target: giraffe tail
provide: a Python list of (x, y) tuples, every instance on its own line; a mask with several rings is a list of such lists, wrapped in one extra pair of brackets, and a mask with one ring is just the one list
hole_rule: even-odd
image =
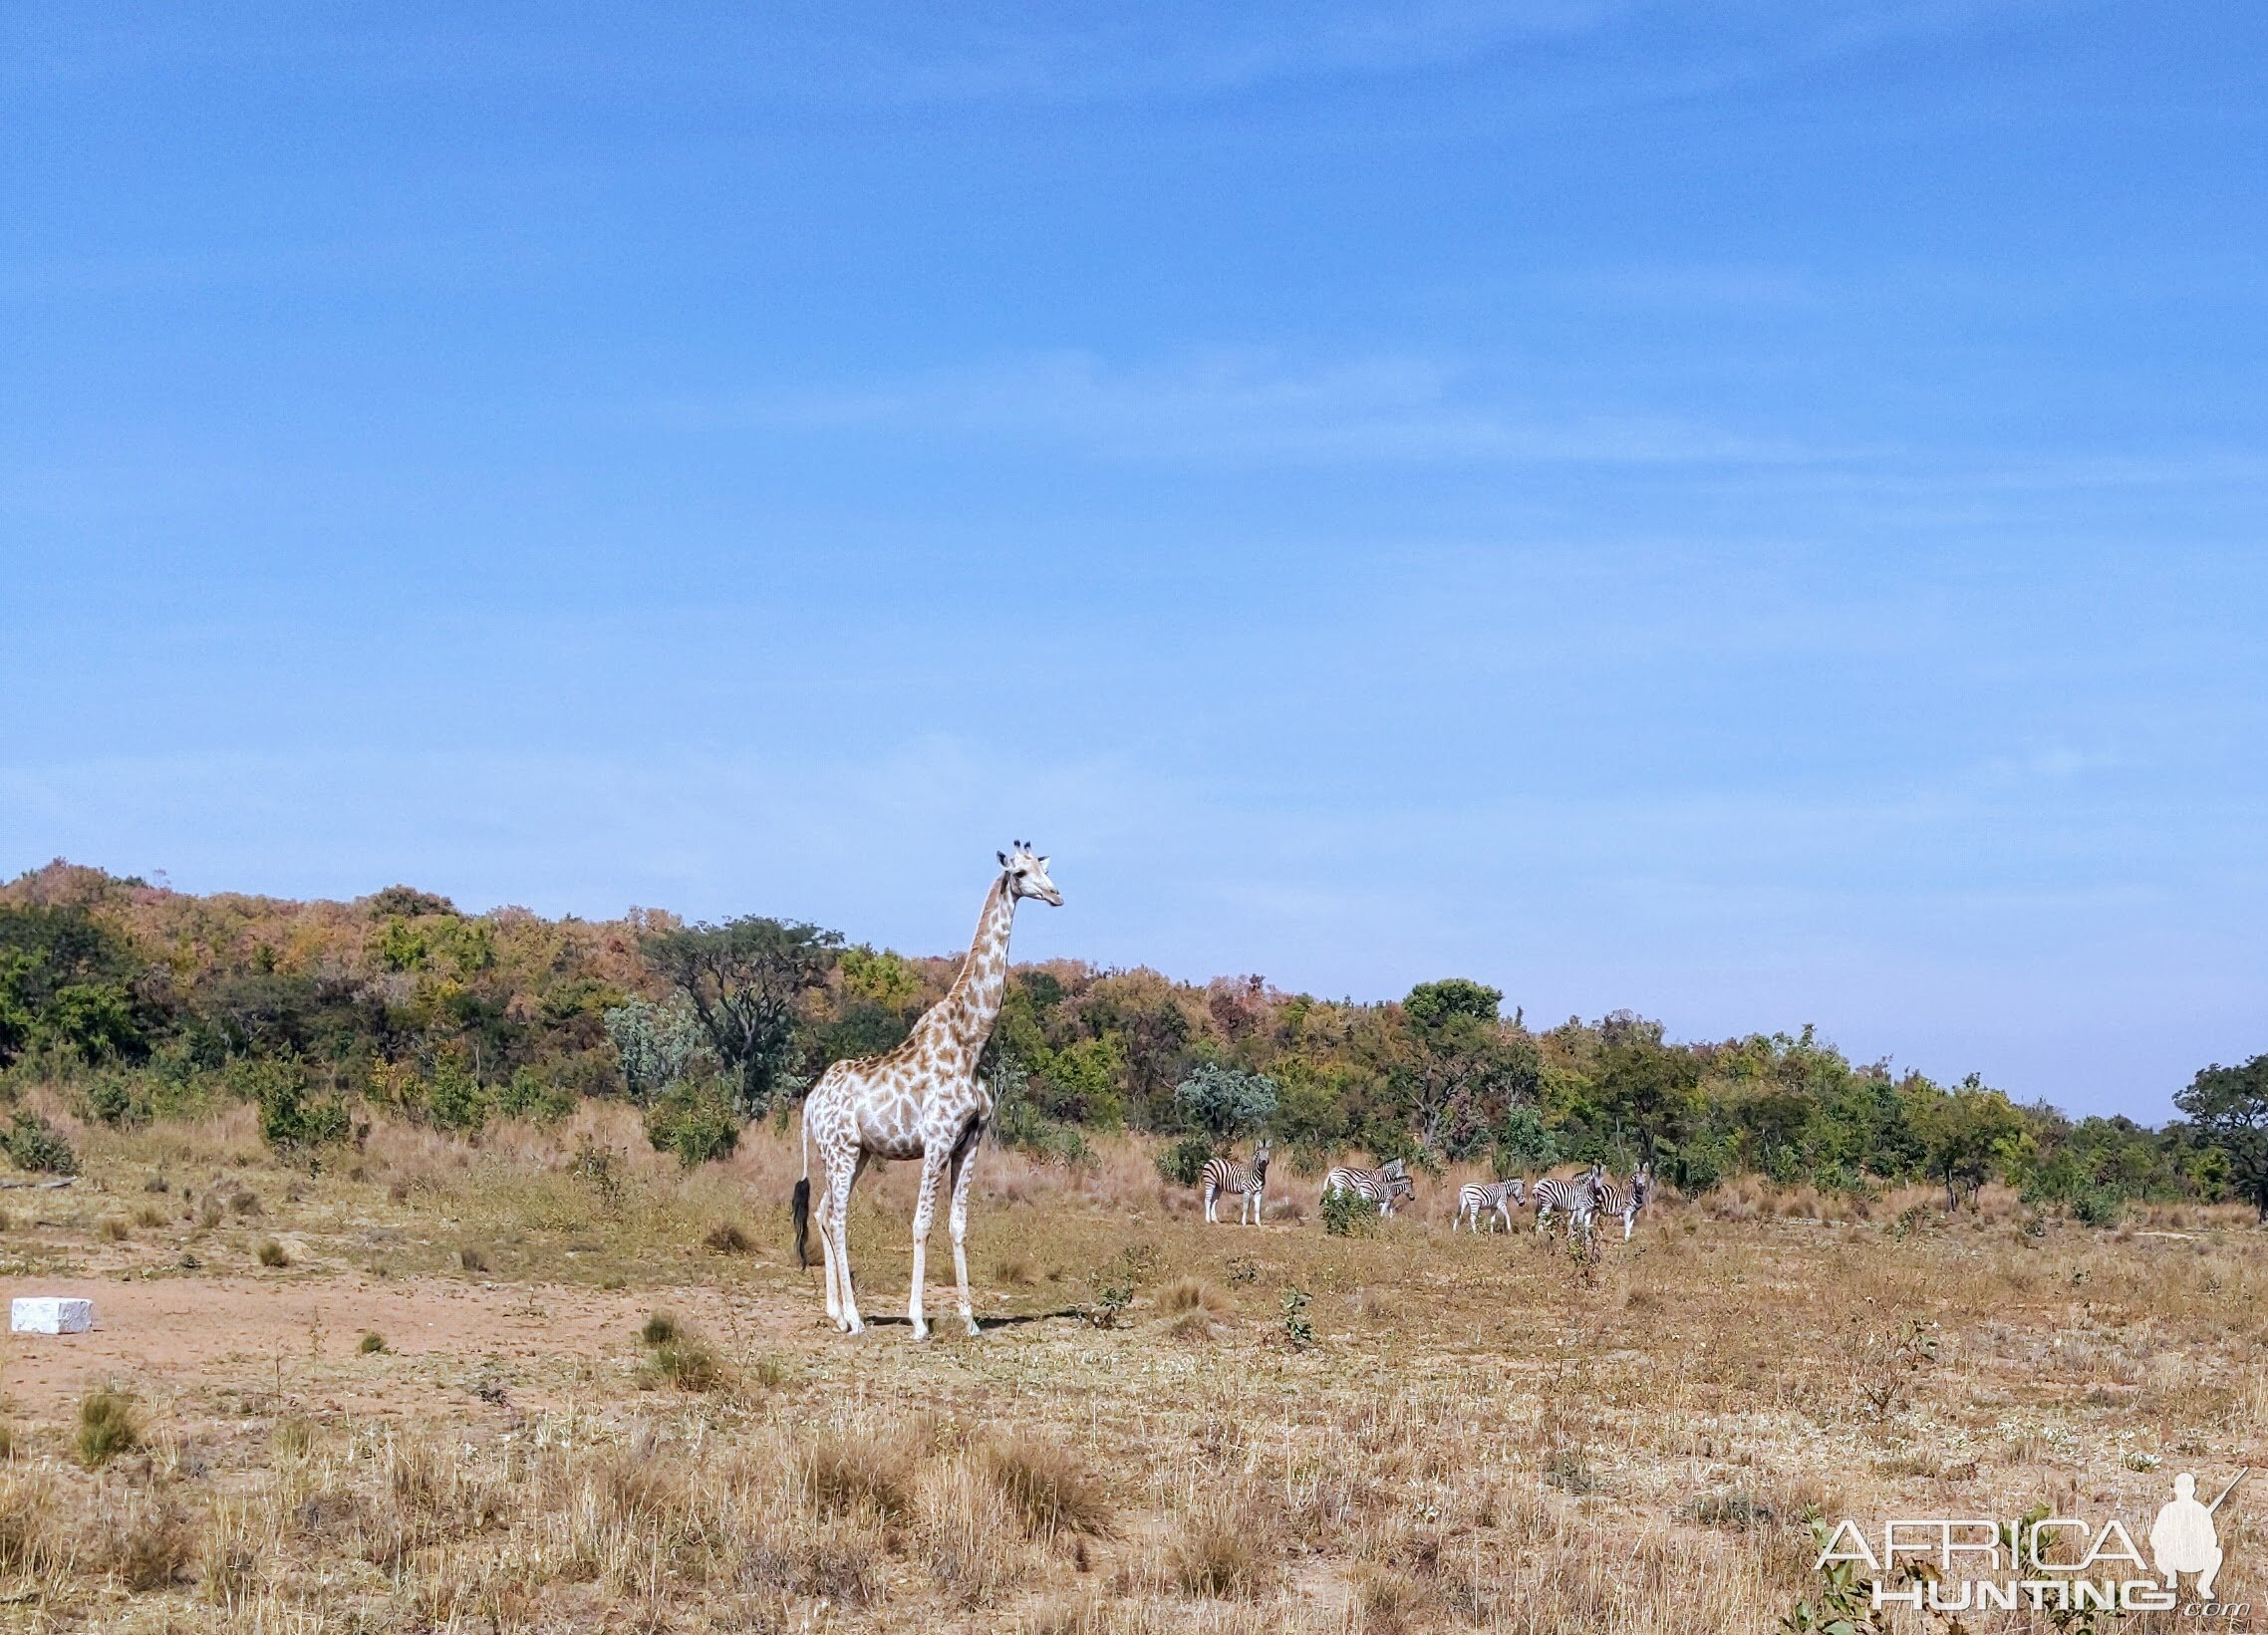
[(799, 1132), (799, 1148), (803, 1164), (803, 1173), (791, 1192), (791, 1215), (794, 1230), (796, 1255), (799, 1268), (807, 1268), (809, 1264), (807, 1243), (810, 1208), (809, 1153), (808, 1117), (807, 1113)]

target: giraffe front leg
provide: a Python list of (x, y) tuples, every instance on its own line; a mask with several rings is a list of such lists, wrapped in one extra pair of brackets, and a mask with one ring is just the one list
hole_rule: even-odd
[(959, 1314), (973, 1337), (982, 1333), (974, 1313), (967, 1272), (966, 1243), (969, 1192), (979, 1136), (968, 1138), (965, 1149), (955, 1161), (952, 1177), (949, 1227), (953, 1250)]
[(856, 1304), (847, 1243), (847, 1211), (852, 1188), (867, 1159), (862, 1151), (853, 1162), (831, 1175), (829, 1195), (829, 1228), (835, 1244), (836, 1265), (840, 1288), (840, 1308), (837, 1314), (838, 1325), (844, 1333), (859, 1334), (865, 1328)]
[(935, 1146), (925, 1150), (918, 1200), (913, 1220), (913, 1265), (909, 1304), (909, 1319), (915, 1339), (928, 1339), (929, 1329), (923, 1312), (926, 1275), (926, 1242), (933, 1220), (937, 1194), (947, 1163), (947, 1154)]

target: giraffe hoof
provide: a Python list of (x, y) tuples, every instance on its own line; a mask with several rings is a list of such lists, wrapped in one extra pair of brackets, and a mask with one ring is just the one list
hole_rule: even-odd
[(927, 1341), (930, 1337), (931, 1331), (927, 1322), (915, 1322), (912, 1330), (913, 1338), (918, 1341)]
[(973, 1315), (964, 1314), (964, 1320), (967, 1325), (970, 1337), (975, 1338), (982, 1337), (983, 1330)]

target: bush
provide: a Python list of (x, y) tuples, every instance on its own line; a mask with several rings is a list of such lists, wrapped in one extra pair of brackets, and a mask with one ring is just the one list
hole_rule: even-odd
[(488, 1088), (459, 1063), (446, 1055), (436, 1061), (426, 1093), (427, 1113), (433, 1124), (444, 1129), (462, 1132), (477, 1132), (485, 1125), (492, 1109), (492, 1098)]
[(985, 1443), (979, 1451), (979, 1468), (1014, 1509), (1027, 1536), (1038, 1537), (1062, 1533), (1108, 1534), (1111, 1524), (1111, 1507), (1102, 1485), (1072, 1451), (1059, 1442), (1030, 1432)]
[(86, 1093), (89, 1110), (97, 1121), (114, 1128), (147, 1123), (151, 1115), (150, 1103), (134, 1081), (118, 1074), (106, 1074), (90, 1083)]
[(557, 1123), (573, 1113), (577, 1099), (573, 1091), (530, 1067), (522, 1066), (514, 1071), (510, 1078), (494, 1097), (494, 1109), (502, 1117), (523, 1118), (545, 1125)]
[(230, 1073), (231, 1084), (249, 1092), (259, 1106), (261, 1136), (278, 1155), (297, 1156), (346, 1140), (351, 1126), (348, 1110), (335, 1096), (313, 1098), (303, 1064), (294, 1056), (238, 1064)]
[(0, 1141), (13, 1165), (24, 1171), (72, 1176), (79, 1174), (79, 1160), (67, 1140), (43, 1116), (27, 1111), (18, 1111), (7, 1134)]
[(2104, 1187), (2091, 1187), (2078, 1191), (2070, 1201), (2071, 1213), (2076, 1220), (2089, 1226), (2113, 1226), (2119, 1224), (2125, 1213), (2125, 1200), (2116, 1190)]
[(1377, 1207), (1352, 1190), (1341, 1189), (1328, 1192), (1322, 1198), (1319, 1212), (1326, 1234), (1344, 1236), (1372, 1231), (1380, 1218)]
[(1205, 1164), (1213, 1157), (1213, 1142), (1207, 1135), (1192, 1133), (1183, 1136), (1157, 1154), (1156, 1163), (1159, 1173), (1169, 1184), (1187, 1188), (1198, 1184)]
[(278, 1239), (271, 1237), (260, 1242), (256, 1251), (257, 1258), (262, 1267), (277, 1268), (288, 1266), (291, 1261), (288, 1252)]
[(737, 1142), (741, 1122), (726, 1089), (716, 1081), (687, 1082), (679, 1084), (650, 1107), (646, 1120), (649, 1138), (657, 1150), (673, 1153), (685, 1169), (729, 1157)]

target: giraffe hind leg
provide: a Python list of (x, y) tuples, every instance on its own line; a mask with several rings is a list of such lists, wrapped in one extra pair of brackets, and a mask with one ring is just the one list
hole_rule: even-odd
[(857, 1334), (865, 1329), (855, 1299), (847, 1241), (847, 1216), (849, 1200), (856, 1181), (868, 1162), (868, 1154), (861, 1147), (849, 1161), (831, 1170), (828, 1203), (828, 1226), (834, 1244), (840, 1296), (840, 1309), (837, 1315), (838, 1326), (846, 1333)]
[(954, 1149), (951, 1161), (949, 1229), (953, 1249), (959, 1314), (973, 1337), (982, 1332), (974, 1313), (968, 1278), (966, 1254), (967, 1205), (977, 1148), (982, 1137), (983, 1121), (981, 1116), (973, 1120)]
[(926, 1277), (926, 1243), (933, 1220), (938, 1190), (950, 1156), (940, 1147), (925, 1148), (919, 1194), (913, 1220), (912, 1278), (909, 1299), (909, 1320), (916, 1340), (926, 1339), (930, 1331), (923, 1311)]

